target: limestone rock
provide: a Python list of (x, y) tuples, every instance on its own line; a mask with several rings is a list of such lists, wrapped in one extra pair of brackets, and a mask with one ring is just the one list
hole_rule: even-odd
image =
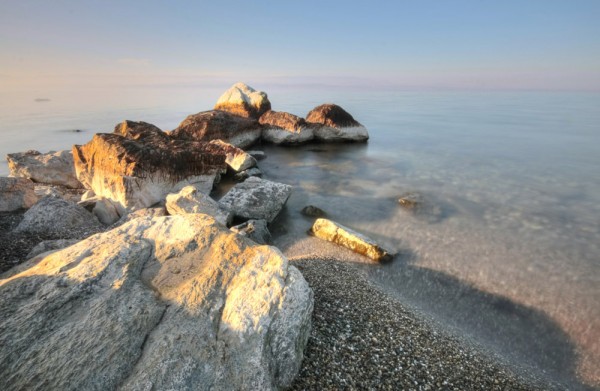
[(81, 198), (84, 193), (84, 189), (81, 188), (77, 189), (68, 188), (64, 186), (56, 185), (49, 185), (36, 183), (34, 189), (35, 193), (38, 197), (40, 199), (46, 196), (52, 196), (62, 198), (68, 201), (75, 202), (79, 202)]
[(129, 213), (121, 217), (112, 227), (114, 228), (129, 222), (135, 219), (142, 218), (150, 218), (167, 216), (167, 212), (165, 207), (161, 206), (156, 206), (158, 207), (154, 207), (139, 209)]
[(101, 231), (102, 227), (96, 217), (85, 209), (75, 203), (59, 198), (49, 196), (43, 198), (33, 206), (24, 214), (23, 219), (15, 229), (16, 232), (25, 232), (37, 234), (47, 234), (65, 239), (80, 238)]
[(326, 212), (319, 208), (315, 206), (311, 205), (306, 205), (301, 211), (302, 214), (306, 216), (313, 217), (324, 217), (326, 216)]
[(221, 148), (226, 157), (225, 163), (234, 171), (238, 172), (246, 170), (252, 167), (256, 166), (257, 162), (252, 156), (241, 149), (234, 146), (221, 140), (214, 140), (209, 143), (216, 145)]
[(327, 219), (319, 218), (314, 223), (310, 231), (311, 234), (317, 237), (337, 244), (345, 247), (355, 252), (366, 256), (376, 261), (384, 262), (391, 260), (393, 256), (390, 251), (383, 248), (372, 239), (368, 237), (342, 225)]
[(212, 110), (190, 115), (179, 124), (179, 126), (170, 133), (171, 138), (190, 140), (203, 141), (207, 142), (213, 140), (220, 139), (239, 148), (245, 148), (253, 144), (260, 139), (261, 133), (261, 127), (255, 119), (242, 117), (223, 111)]
[(193, 186), (187, 186), (178, 193), (166, 195), (166, 209), (170, 215), (187, 214), (199, 213), (206, 214), (211, 216), (220, 223), (226, 226), (232, 223), (233, 215), (230, 211), (223, 208), (215, 201), (207, 195), (200, 192)]
[(37, 202), (38, 198), (35, 193), (35, 188), (34, 184), (31, 180), (24, 178), (20, 178), (0, 177), (0, 212), (7, 212), (25, 208), (29, 208)]
[(231, 231), (248, 238), (259, 244), (267, 244), (271, 242), (271, 235), (268, 229), (266, 220), (255, 220), (251, 219), (239, 225), (230, 228)]
[(178, 191), (189, 184), (194, 185), (206, 192), (210, 192), (214, 182), (226, 168), (225, 157), (220, 148), (208, 143), (166, 139), (156, 137), (140, 138), (135, 140), (116, 134), (96, 134), (90, 142), (84, 145), (75, 145), (73, 149), (77, 178), (89, 189), (93, 190), (96, 195), (110, 199), (120, 208), (119, 214), (123, 215), (128, 211), (148, 207), (163, 200), (167, 194)]
[(234, 186), (219, 202), (223, 207), (232, 211), (235, 216), (247, 219), (263, 219), (270, 223), (275, 219), (285, 204), (291, 193), (292, 187), (285, 184), (269, 181), (255, 177), (251, 177), (244, 181)]
[(102, 223), (106, 225), (111, 225), (118, 221), (121, 217), (118, 211), (118, 207), (114, 205), (112, 201), (106, 198), (100, 197), (95, 203), (92, 212), (98, 219)]
[(46, 253), (50, 251), (56, 251), (70, 246), (80, 241), (76, 239), (59, 239), (57, 240), (47, 240), (43, 241), (38, 244), (28, 253), (27, 258), (28, 259), (35, 257), (40, 254)]
[(97, 390), (179, 390), (202, 389), (227, 390), (273, 390), (288, 387), (298, 372), (309, 333), (313, 302), (312, 291), (302, 276), (276, 248), (256, 245), (232, 233), (206, 215), (182, 215), (157, 218), (141, 218), (108, 232), (96, 235), (60, 251), (49, 254), (27, 268), (10, 271), (0, 281), (0, 389)]
[(77, 180), (74, 168), (72, 151), (66, 150), (47, 153), (43, 154), (37, 151), (32, 150), (28, 152), (7, 154), (7, 159), (11, 176), (28, 178), (35, 182), (49, 184), (59, 185), (71, 188), (81, 188), (82, 184)]
[(272, 111), (268, 111), (260, 117), (259, 122), (263, 126), (262, 139), (268, 142), (279, 144), (297, 144), (307, 142), (314, 138), (313, 127), (309, 126), (304, 119), (289, 113)]
[(234, 179), (239, 182), (241, 182), (245, 180), (250, 177), (259, 177), (263, 176), (261, 170), (256, 167), (254, 167), (247, 170), (243, 171), (240, 172), (235, 175), (234, 174)]
[(266, 93), (261, 91), (257, 91), (251, 87), (243, 83), (236, 83), (220, 96), (214, 108), (216, 110), (223, 110), (240, 116), (258, 118), (265, 112), (270, 110), (271, 106)]
[(315, 139), (325, 142), (359, 142), (368, 140), (369, 136), (367, 129), (353, 118), (349, 113), (339, 106), (334, 104), (324, 104), (316, 107), (307, 114), (306, 121), (315, 125), (314, 133)]

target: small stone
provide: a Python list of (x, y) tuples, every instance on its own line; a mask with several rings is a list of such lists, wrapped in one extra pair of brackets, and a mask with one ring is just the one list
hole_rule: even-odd
[(324, 217), (326, 216), (326, 212), (319, 208), (315, 206), (311, 205), (306, 205), (301, 211), (302, 214), (306, 216), (313, 217)]

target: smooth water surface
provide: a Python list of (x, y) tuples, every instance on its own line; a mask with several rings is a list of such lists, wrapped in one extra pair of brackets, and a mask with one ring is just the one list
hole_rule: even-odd
[[(600, 381), (600, 102), (600, 94), (585, 93), (433, 92), (296, 91), (266, 88), (274, 108), (303, 116), (315, 105), (329, 101), (342, 105), (369, 129), (371, 137), (367, 145), (309, 145), (297, 148), (262, 146), (268, 157), (259, 163), (267, 178), (294, 185), (294, 192), (275, 228), (276, 244), (291, 256), (304, 243), (309, 246), (316, 240), (304, 234), (312, 222), (298, 213), (303, 206), (311, 203), (325, 209), (333, 220), (370, 235), (400, 252), (397, 258), (389, 265), (357, 264), (374, 282), (439, 323), (529, 371), (564, 382), (577, 373), (591, 383)], [(94, 132), (109, 132), (122, 119), (149, 121), (166, 130), (173, 128), (188, 114), (211, 108), (222, 89), (179, 88), (106, 91), (100, 93), (2, 97), (1, 154), (31, 149), (60, 149), (89, 140)], [(397, 198), (405, 192), (420, 192), (427, 202), (424, 212), (415, 214), (398, 206)], [(50, 98), (50, 102), (33, 102), (38, 97)], [(0, 166), (0, 173), (6, 174), (6, 164)]]

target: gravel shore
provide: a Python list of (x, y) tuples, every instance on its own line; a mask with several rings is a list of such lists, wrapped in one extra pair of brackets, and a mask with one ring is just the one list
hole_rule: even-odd
[(395, 390), (538, 390), (559, 389), (559, 387), (522, 378), (487, 355), (439, 331), (398, 302), (375, 288), (350, 265), (331, 259), (301, 259), (292, 262), (302, 273), (314, 291), (315, 301), (312, 329), (301, 371), (291, 389), (304, 390), (372, 389)]

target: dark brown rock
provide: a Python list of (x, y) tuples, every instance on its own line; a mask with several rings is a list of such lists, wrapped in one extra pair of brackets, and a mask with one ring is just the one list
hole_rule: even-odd
[(285, 112), (268, 111), (260, 117), (259, 122), (263, 127), (263, 131), (262, 136), (263, 140), (277, 144), (292, 144), (306, 142), (312, 140), (314, 136), (313, 131), (313, 127), (309, 126), (304, 119), (295, 115)]
[(367, 129), (357, 121), (347, 112), (339, 106), (334, 104), (324, 104), (316, 107), (307, 114), (306, 121), (314, 126), (314, 136), (316, 140), (327, 142), (362, 142), (368, 140), (369, 136)]
[(155, 140), (159, 142), (167, 142), (169, 136), (159, 128), (152, 124), (140, 121), (140, 122), (126, 120), (115, 126), (114, 133), (133, 140)]

